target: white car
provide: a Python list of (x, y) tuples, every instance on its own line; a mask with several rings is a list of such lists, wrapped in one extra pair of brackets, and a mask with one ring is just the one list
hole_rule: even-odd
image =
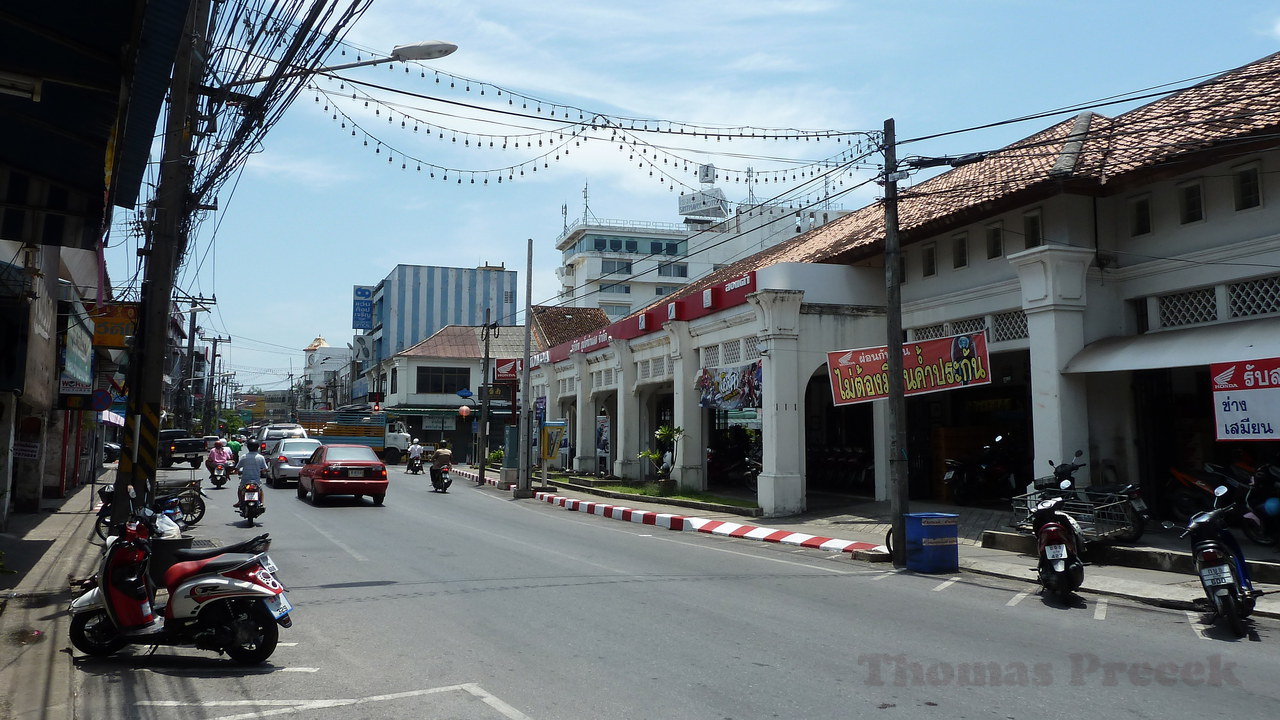
[(284, 486), (287, 482), (292, 481), (296, 482), (302, 467), (321, 444), (319, 440), (304, 438), (283, 438), (278, 441), (273, 451), (266, 456), (268, 463), (268, 474), (269, 486), (277, 488)]

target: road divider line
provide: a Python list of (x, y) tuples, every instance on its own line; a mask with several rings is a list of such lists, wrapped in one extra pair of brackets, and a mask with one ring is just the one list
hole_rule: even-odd
[(933, 592), (939, 592), (944, 590), (948, 588), (960, 580), (960, 576), (956, 576), (949, 579), (940, 584), (932, 589)]
[(1006, 603), (1006, 607), (1010, 607), (1018, 605), (1021, 601), (1031, 594), (1030, 590), (1023, 591), (1016, 594)]
[(1100, 621), (1106, 618), (1108, 606), (1108, 600), (1104, 598), (1101, 598), (1096, 601), (1094, 612), (1094, 619)]

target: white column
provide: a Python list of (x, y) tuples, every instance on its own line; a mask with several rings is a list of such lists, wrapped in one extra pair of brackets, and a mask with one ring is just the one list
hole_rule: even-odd
[(1093, 251), (1084, 248), (1053, 246), (1042, 246), (1009, 256), (1010, 261), (1018, 271), (1023, 295), (1023, 308), (1027, 317), (1030, 353), (1031, 394), (1034, 456), (1033, 467), (1036, 474), (1047, 474), (1049, 460), (1055, 463), (1071, 458), (1077, 449), (1087, 451), (1089, 435), (1086, 377), (1079, 374), (1064, 374), (1060, 371), (1084, 345), (1084, 317), (1087, 271), (1094, 257)]
[(800, 379), (799, 352), (799, 319), (803, 290), (764, 290), (749, 295), (748, 300), (756, 307), (760, 328), (759, 338), (763, 346), (762, 440), (763, 444), (762, 462), (763, 468), (758, 480), (758, 501), (766, 516), (794, 515), (805, 510), (805, 483), (802, 471), (804, 440), (803, 390), (807, 377)]
[(573, 433), (573, 443), (575, 456), (573, 460), (575, 470), (594, 473), (597, 468), (594, 439), (596, 412), (591, 395), (591, 382), (586, 355), (576, 353), (570, 357), (574, 367), (577, 382), (575, 424), (572, 429)]
[(616, 443), (613, 467), (613, 473), (619, 477), (630, 479), (639, 479), (642, 469), (637, 458), (640, 447), (640, 402), (635, 385), (637, 378), (636, 364), (627, 340), (613, 341), (612, 348), (616, 355), (618, 363), (616, 413), (614, 418)]
[(670, 321), (663, 327), (671, 339), (671, 355), (674, 365), (673, 377), (674, 395), (674, 424), (684, 429), (684, 437), (679, 441), (676, 461), (672, 476), (681, 488), (700, 490), (705, 489), (705, 449), (704, 410), (699, 404), (699, 395), (692, 384), (699, 373), (698, 356), (690, 330), (688, 321)]

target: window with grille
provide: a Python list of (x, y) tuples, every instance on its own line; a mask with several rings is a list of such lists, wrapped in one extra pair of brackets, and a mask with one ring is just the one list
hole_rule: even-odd
[(954, 236), (952, 242), (953, 258), (953, 269), (957, 269), (966, 268), (968, 261), (968, 248), (967, 244), (968, 236), (965, 232)]
[(986, 328), (986, 317), (977, 317), (953, 322), (951, 334), (955, 335), (962, 334), (974, 334), (980, 332)]
[(1244, 210), (1260, 206), (1262, 201), (1260, 182), (1261, 178), (1259, 166), (1255, 163), (1250, 165), (1234, 168), (1232, 179), (1233, 185), (1234, 207), (1237, 211)]
[(1236, 318), (1275, 313), (1280, 313), (1280, 275), (1237, 283), (1228, 284), (1228, 295), (1231, 317)]
[(1157, 302), (1159, 327), (1169, 327), (1210, 322), (1217, 320), (1216, 290), (1212, 287), (1159, 296)]
[(911, 336), (913, 340), (926, 340), (940, 338), (946, 336), (945, 324), (936, 324), (938, 325), (926, 326), (912, 329)]
[(1041, 213), (1037, 210), (1023, 215), (1023, 225), (1024, 247), (1027, 249), (1037, 247), (1043, 244), (1043, 237)]
[(735, 340), (722, 344), (722, 365), (734, 365), (741, 362), (741, 340)]
[(993, 342), (1001, 342), (1028, 338), (1029, 334), (1026, 316), (1022, 309), (992, 315), (992, 330), (991, 337)]
[(717, 367), (720, 363), (720, 349), (718, 345), (712, 345), (702, 348), (703, 359), (702, 367)]
[(1187, 224), (1202, 221), (1204, 217), (1204, 210), (1201, 184), (1199, 180), (1180, 185), (1177, 190), (1180, 224)]
[(514, 291), (503, 291), (503, 303), (510, 305), (515, 303), (515, 295)]
[(1128, 207), (1129, 235), (1133, 237), (1149, 234), (1152, 229), (1151, 204), (1149, 195), (1143, 195), (1129, 200)]
[(747, 361), (757, 360), (760, 356), (759, 347), (760, 343), (759, 339), (755, 337), (744, 338), (744, 344), (743, 359)]
[(605, 274), (611, 274), (615, 273), (622, 274), (628, 274), (632, 273), (632, 265), (631, 261), (617, 260), (602, 260), (602, 272)]
[(1002, 223), (994, 223), (987, 226), (985, 231), (986, 237), (986, 241), (987, 259), (993, 259), (998, 258), (1004, 255), (1003, 242), (1003, 228)]
[(642, 360), (636, 362), (637, 368), (637, 375), (640, 380), (644, 380), (649, 378), (651, 374), (651, 360)]

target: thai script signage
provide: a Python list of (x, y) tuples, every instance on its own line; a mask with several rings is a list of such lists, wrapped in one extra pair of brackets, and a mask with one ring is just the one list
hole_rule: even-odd
[[(902, 347), (904, 391), (906, 395), (916, 395), (964, 387), (984, 385), (991, 383), (986, 335), (985, 331), (929, 340), (904, 343)], [(887, 346), (828, 352), (828, 371), (832, 389), (833, 403), (838, 406), (888, 398), (888, 353)]]
[(353, 310), (352, 329), (358, 329), (369, 330), (373, 328), (373, 298), (375, 287), (369, 286), (353, 286)]
[(59, 381), (59, 393), (66, 395), (88, 395), (93, 392), (92, 354), (93, 338), (92, 327), (86, 328), (84, 324), (92, 322), (80, 316), (73, 314), (67, 317), (66, 331), (62, 338), (61, 356), (62, 363)]
[(87, 307), (93, 322), (93, 346), (122, 349), (128, 347), (127, 338), (133, 335), (138, 313), (138, 303), (114, 303), (106, 305)]
[(1280, 357), (1258, 360), (1210, 364), (1210, 372), (1212, 378), (1217, 440), (1280, 440)]
[(761, 407), (762, 369), (762, 360), (758, 360), (743, 365), (702, 369), (695, 383), (695, 388), (699, 393), (701, 407), (725, 410), (736, 410)]

